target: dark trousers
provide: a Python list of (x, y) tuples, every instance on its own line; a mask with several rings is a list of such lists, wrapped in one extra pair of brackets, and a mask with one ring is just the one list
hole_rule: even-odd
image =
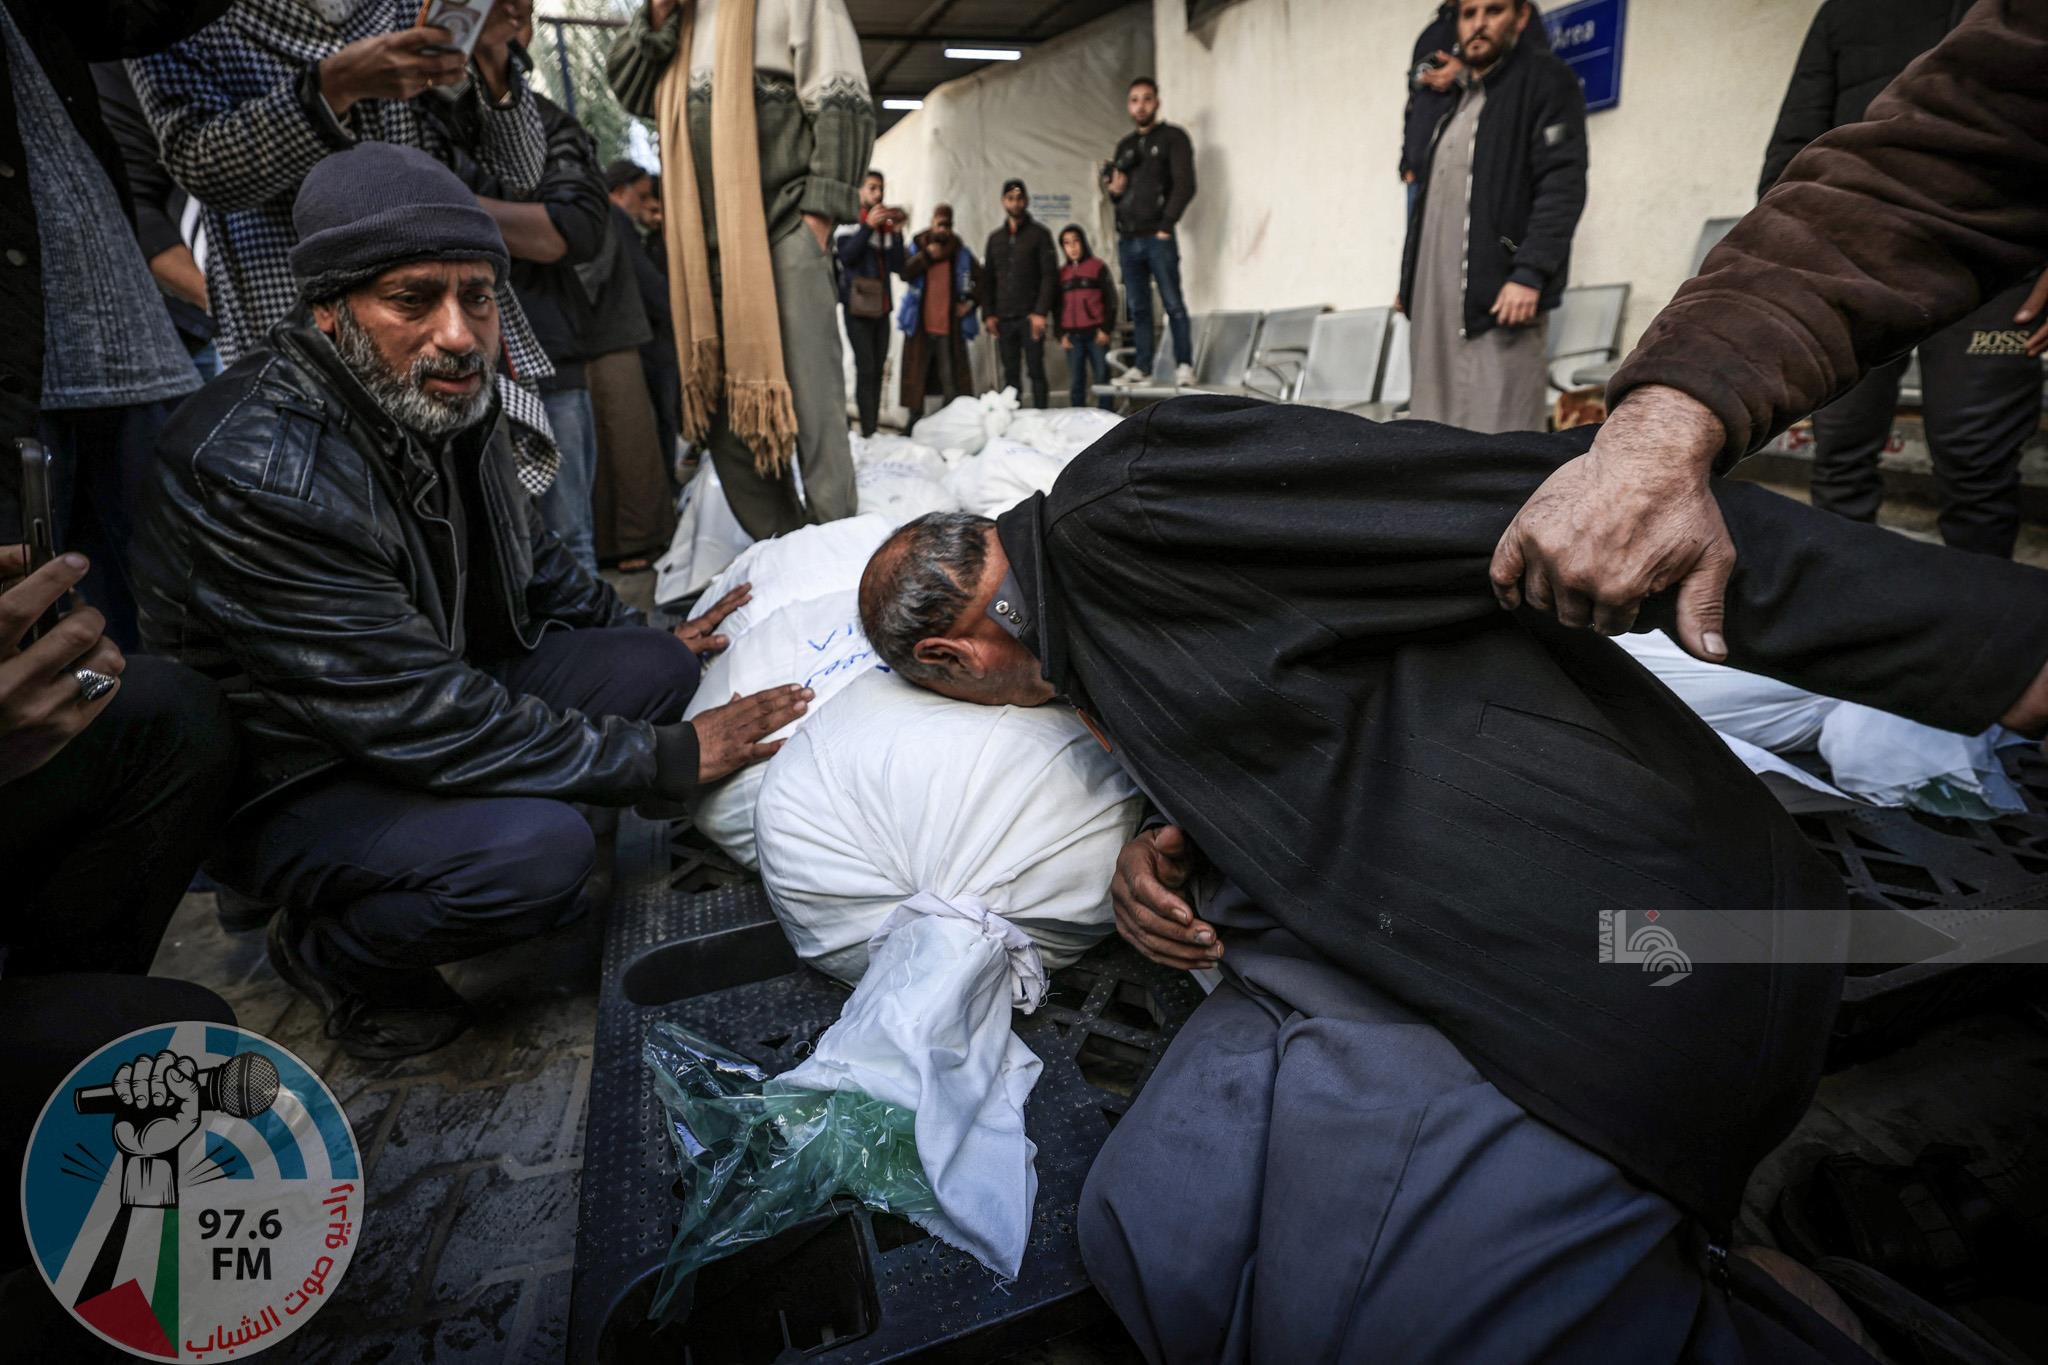
[[(570, 803), (540, 797), (448, 796), (393, 785), (355, 767), (286, 790), (230, 825), (212, 869), (221, 881), (257, 898), (324, 917), (321, 948), (366, 967), (411, 968), (454, 962), (533, 937), (560, 922), (592, 869), (596, 841), (587, 818)], [(537, 698), (558, 712), (574, 710), (598, 723), (611, 716), (665, 723), (679, 720), (697, 685), (696, 656), (665, 631), (633, 626), (548, 633), (535, 651), (489, 670), (510, 690)]]
[(1028, 317), (1000, 318), (997, 338), (1005, 385), (1015, 389), (1021, 402), (1024, 395), (1022, 376), (1024, 366), (1028, 364), (1032, 388), (1032, 406), (1043, 408), (1048, 406), (1048, 383), (1045, 365), (1045, 338), (1032, 339), (1031, 324)]
[(0, 943), (6, 944), (4, 974), (96, 971), (147, 972), (163, 931), (219, 827), (230, 792), (236, 750), (234, 729), (219, 689), (202, 675), (159, 658), (129, 658), (118, 693), (93, 723), (41, 768), (0, 788)]
[(1119, 258), (1127, 303), (1135, 334), (1134, 367), (1150, 375), (1154, 361), (1155, 334), (1151, 311), (1151, 287), (1156, 281), (1170, 330), (1176, 364), (1193, 364), (1193, 347), (1191, 326), (1182, 288), (1177, 238), (1161, 239), (1153, 235), (1119, 240)]
[[(1260, 937), (1231, 944), (1223, 982), (1188, 1019), (1088, 1172), (1075, 1222), (1088, 1275), (1151, 1362), (1343, 1361), (1376, 1359), (1391, 1341), (1405, 1360), (1745, 1361), (1808, 1365), (1871, 1359), (1810, 1311), (1737, 1267), (1732, 1294), (1703, 1273), (1685, 1215), (1601, 1156), (1538, 1120), (1483, 1078), (1440, 1031), (1394, 1001), (1351, 980), (1338, 984), (1339, 1008), (1324, 1010), (1265, 990), (1262, 974), (1286, 981), (1332, 974), (1294, 941), (1274, 957)], [(1203, 1173), (1199, 1207), (1181, 1197), (1189, 1169)]]
[(843, 319), (854, 359), (856, 375), (855, 388), (860, 432), (865, 437), (872, 437), (877, 429), (884, 369), (888, 353), (889, 317), (859, 318), (847, 313)]
[[(0, 1170), (19, 1173), (31, 1127), (50, 1093), (71, 1067), (110, 1041), (143, 1027), (186, 1019), (234, 1023), (233, 1011), (209, 991), (186, 982), (145, 977), (167, 924), (219, 825), (235, 766), (235, 732), (219, 689), (201, 675), (158, 658), (130, 658), (116, 696), (87, 729), (38, 770), (0, 787), (0, 1040)], [(21, 1221), (0, 1218), (0, 1274), (27, 1261)], [(28, 1341), (38, 1344), (36, 1311), (56, 1304), (38, 1283), (23, 1315), (7, 1314), (11, 1329), (30, 1329)], [(75, 1326), (52, 1318), (49, 1341), (74, 1346)]]
[[(1098, 340), (1093, 330), (1071, 333), (1072, 345), (1068, 352), (1070, 387), (1070, 406), (1080, 408), (1087, 403), (1090, 375), (1098, 387), (1105, 386), (1108, 380), (1107, 350)], [(1106, 410), (1113, 409), (1113, 401), (1105, 389), (1098, 400), (1098, 406)]]
[[(1940, 532), (1949, 547), (2008, 558), (2016, 545), (2019, 521), (2019, 459), (2022, 445), (2039, 426), (2043, 376), (2040, 361), (2024, 356), (2012, 318), (2028, 288), (2023, 284), (1987, 302), (1974, 313), (1922, 342), (1919, 348), (1924, 392), (1923, 415), (1937, 483)], [(1815, 439), (1811, 491), (1813, 505), (1854, 520), (1874, 522), (1884, 494), (1879, 461), (1893, 429), (1905, 357), (1875, 369), (1846, 394), (1812, 416)]]

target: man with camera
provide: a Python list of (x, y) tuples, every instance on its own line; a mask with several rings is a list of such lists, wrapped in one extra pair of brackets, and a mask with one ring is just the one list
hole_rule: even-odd
[(1194, 383), (1192, 332), (1182, 287), (1176, 226), (1197, 192), (1192, 143), (1185, 131), (1160, 119), (1158, 86), (1150, 76), (1133, 79), (1127, 91), (1127, 109), (1136, 129), (1118, 143), (1111, 163), (1104, 168), (1104, 183), (1116, 207), (1120, 265), (1135, 335), (1134, 364), (1115, 378), (1117, 384), (1148, 383), (1154, 360), (1155, 333), (1151, 312), (1151, 287), (1156, 281), (1174, 345), (1175, 383), (1184, 386)]
[(1466, 77), (1454, 108), (1440, 123), (1417, 175), (1419, 191), (1409, 223), (1396, 306), (1411, 317), (1412, 416), (1483, 433), (1543, 429), (1547, 393), (1547, 312), (1559, 303), (1567, 279), (1571, 242), (1585, 202), (1587, 159), (1583, 90), (1568, 66), (1524, 39), (1536, 22), (1529, 0), (1459, 0), (1457, 31)]
[(889, 276), (902, 273), (906, 262), (902, 228), (908, 217), (902, 210), (884, 205), (885, 179), (881, 170), (869, 169), (859, 189), (859, 221), (835, 229), (834, 248), (839, 267), (839, 296), (847, 333), (855, 361), (857, 410), (862, 437), (873, 438), (878, 425), (882, 379), (888, 348), (888, 328), (894, 300)]

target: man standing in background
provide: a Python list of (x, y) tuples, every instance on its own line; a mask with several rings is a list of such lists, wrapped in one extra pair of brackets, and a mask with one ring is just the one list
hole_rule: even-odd
[(651, 0), (630, 19), (607, 61), (608, 79), (627, 111), (656, 121), (664, 173), (663, 215), (673, 325), (682, 377), (682, 426), (685, 437), (709, 450), (735, 517), (756, 540), (854, 514), (856, 503), (828, 240), (835, 225), (858, 217), (857, 189), (873, 146), (875, 123), (857, 37), (842, 0)]
[(1116, 209), (1120, 265), (1135, 335), (1134, 364), (1116, 377), (1117, 384), (1148, 383), (1154, 359), (1155, 334), (1151, 313), (1151, 287), (1156, 280), (1174, 345), (1175, 383), (1185, 386), (1194, 383), (1192, 331), (1182, 288), (1176, 226), (1197, 191), (1192, 143), (1185, 131), (1160, 119), (1157, 83), (1149, 75), (1134, 79), (1127, 90), (1127, 110), (1137, 128), (1118, 143), (1106, 185)]
[(861, 435), (871, 438), (877, 430), (883, 373), (888, 351), (888, 330), (892, 307), (891, 274), (901, 274), (906, 263), (902, 231), (904, 213), (884, 205), (885, 179), (881, 170), (869, 169), (861, 183), (859, 222), (843, 225), (835, 232), (834, 247), (839, 267), (839, 294), (847, 335), (853, 351), (856, 371), (856, 399)]
[(908, 286), (898, 317), (898, 328), (906, 335), (901, 358), (901, 400), (914, 421), (925, 414), (927, 396), (937, 396), (946, 404), (972, 389), (972, 370), (967, 344), (976, 334), (974, 311), (978, 269), (970, 248), (955, 235), (953, 207), (942, 203), (934, 208), (930, 228), (916, 236), (902, 272)]
[[(2032, 283), (2024, 280), (1989, 298), (1967, 316), (1920, 342), (1924, 423), (1939, 492), (1939, 526), (1944, 542), (1955, 548), (2009, 558), (2019, 533), (2020, 448), (2038, 426), (2042, 371), (2024, 349), (2025, 331), (2011, 322)], [(1968, 7), (1962, 0), (1830, 0), (1817, 13), (1806, 37), (1766, 153), (1758, 196), (1768, 193), (1797, 152), (1834, 127), (1863, 120), (1867, 104), (1918, 56), (1944, 38)], [(1813, 414), (1812, 505), (1855, 520), (1874, 521), (1884, 495), (1880, 459), (1893, 429), (1907, 354), (1872, 368), (1852, 390)]]
[(1442, 121), (1416, 178), (1422, 189), (1410, 220), (1396, 305), (1411, 317), (1412, 416), (1484, 433), (1544, 428), (1547, 312), (1558, 304), (1567, 278), (1571, 240), (1585, 203), (1587, 158), (1583, 91), (1576, 76), (1553, 55), (1521, 44), (1534, 12), (1526, 0), (1458, 0), (1459, 39), (1467, 74), (1455, 110)]
[(615, 223), (639, 249), (631, 253), (633, 270), (653, 336), (640, 349), (643, 376), (653, 402), (662, 461), (673, 471), (680, 431), (680, 371), (677, 359), (662, 238), (662, 209), (657, 178), (635, 162), (621, 158), (606, 166), (605, 180)]
[(1028, 362), (1034, 407), (1048, 406), (1048, 385), (1044, 361), (1044, 345), (1057, 286), (1058, 268), (1052, 236), (1029, 212), (1029, 193), (1021, 178), (1006, 181), (1001, 192), (1006, 221), (989, 236), (984, 256), (979, 300), (984, 323), (997, 340), (1003, 371), (1003, 382), (1023, 398), (1022, 372)]

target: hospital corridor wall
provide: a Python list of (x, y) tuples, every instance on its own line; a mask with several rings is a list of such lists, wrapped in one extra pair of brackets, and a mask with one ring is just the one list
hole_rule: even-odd
[[(1433, 0), (1240, 0), (1190, 32), (1183, 0), (1154, 0), (1154, 62), (1165, 118), (1186, 127), (1196, 148), (1200, 191), (1182, 226), (1182, 257), (1191, 310), (1271, 309), (1319, 302), (1342, 308), (1385, 305), (1396, 292), (1405, 225), (1405, 192), (1398, 169), (1407, 70), (1413, 43), (1436, 9)], [(1589, 116), (1590, 198), (1573, 247), (1571, 284), (1631, 283), (1623, 340), (1625, 352), (1687, 275), (1702, 222), (1753, 207), (1764, 150), (1817, 0), (1627, 0), (1619, 104)]]

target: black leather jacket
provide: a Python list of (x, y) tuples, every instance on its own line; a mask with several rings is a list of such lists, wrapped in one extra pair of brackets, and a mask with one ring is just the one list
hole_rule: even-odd
[(268, 348), (252, 353), (182, 406), (160, 440), (135, 545), (143, 637), (149, 647), (220, 681), (243, 734), (237, 805), (243, 809), (293, 783), (347, 762), (405, 788), (448, 794), (540, 796), (609, 805), (685, 799), (696, 786), (697, 744), (693, 727), (556, 712), (537, 699), (509, 691), (454, 650), (453, 618), (472, 573), (492, 576), (520, 645), (531, 648), (548, 629), (632, 624), (637, 618), (545, 529), (516, 480), (509, 438), (499, 414), (456, 438), (455, 459), (476, 462), (485, 517), (471, 516), (468, 563), (458, 563), (450, 526), (421, 507), (439, 477), (426, 451), (375, 403), (302, 310), (272, 329)]

